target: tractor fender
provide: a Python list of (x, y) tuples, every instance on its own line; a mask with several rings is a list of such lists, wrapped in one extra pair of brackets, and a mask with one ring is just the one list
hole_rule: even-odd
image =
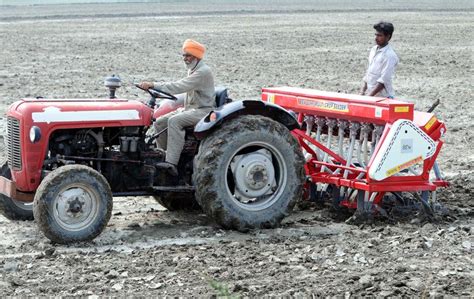
[(194, 130), (194, 134), (198, 139), (202, 139), (219, 127), (225, 122), (242, 115), (261, 115), (272, 119), (284, 125), (290, 130), (301, 128), (296, 119), (295, 114), (275, 104), (270, 103), (257, 100), (244, 100), (242, 101), (236, 101), (229, 103), (210, 112), (209, 114), (199, 121)]

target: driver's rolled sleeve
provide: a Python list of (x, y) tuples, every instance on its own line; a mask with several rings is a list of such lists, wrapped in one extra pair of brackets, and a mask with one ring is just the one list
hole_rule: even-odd
[(172, 94), (176, 94), (185, 93), (198, 87), (202, 79), (199, 75), (200, 74), (194, 75), (197, 73), (195, 73), (190, 76), (182, 79), (175, 82), (159, 83), (154, 82), (154, 88), (157, 89), (162, 90), (165, 92)]

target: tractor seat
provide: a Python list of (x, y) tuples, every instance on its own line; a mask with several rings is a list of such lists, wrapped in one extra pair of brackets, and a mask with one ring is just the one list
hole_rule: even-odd
[(215, 88), (215, 95), (216, 107), (220, 107), (227, 103), (228, 101), (228, 95), (227, 88), (220, 86)]
[[(228, 89), (224, 87), (220, 86), (215, 88), (215, 96), (216, 108), (220, 107), (229, 102), (233, 100), (228, 98)], [(185, 128), (186, 135), (190, 136), (194, 134), (194, 126), (190, 126)]]

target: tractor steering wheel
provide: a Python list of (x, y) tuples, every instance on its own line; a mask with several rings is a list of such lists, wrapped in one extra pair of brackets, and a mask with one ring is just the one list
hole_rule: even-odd
[(173, 95), (158, 89), (153, 88), (147, 89), (142, 88), (138, 85), (140, 84), (135, 84), (136, 87), (149, 93), (151, 97), (156, 99), (157, 98), (175, 100), (176, 102), (177, 98)]

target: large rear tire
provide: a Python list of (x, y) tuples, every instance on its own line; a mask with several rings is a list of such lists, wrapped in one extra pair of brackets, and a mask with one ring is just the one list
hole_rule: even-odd
[(59, 168), (51, 172), (41, 183), (37, 190), (34, 201), (34, 217), (44, 235), (54, 242), (64, 244), (92, 240), (102, 232), (110, 219), (113, 205), (113, 199), (111, 190), (109, 185), (105, 178), (97, 171), (89, 167), (82, 165), (68, 165)]
[(296, 140), (285, 126), (267, 117), (250, 115), (244, 115), (230, 121), (202, 141), (198, 154), (195, 158), (193, 180), (196, 187), (196, 198), (205, 213), (225, 228), (243, 231), (254, 228), (273, 228), (279, 225), (284, 217), (290, 213), (297, 201), (301, 199), (303, 193), (304, 173), (304, 158)]
[[(10, 220), (33, 220), (33, 203), (28, 203), (15, 200), (7, 196), (0, 194), (0, 213)], [(11, 172), (7, 162), (4, 162), (0, 169), (0, 176), (4, 177), (11, 180)]]

